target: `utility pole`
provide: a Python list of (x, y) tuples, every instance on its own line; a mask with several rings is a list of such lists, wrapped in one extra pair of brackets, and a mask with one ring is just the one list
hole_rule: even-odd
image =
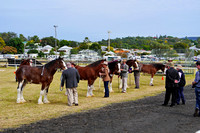
[(57, 35), (56, 28), (59, 26), (54, 25), (55, 31), (55, 49), (57, 55)]
[(111, 31), (108, 31), (108, 53), (110, 50), (110, 35)]

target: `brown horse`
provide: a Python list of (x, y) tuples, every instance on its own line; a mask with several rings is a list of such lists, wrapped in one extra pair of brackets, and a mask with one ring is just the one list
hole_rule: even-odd
[(80, 75), (80, 79), (83, 80), (88, 80), (88, 88), (87, 95), (85, 96), (89, 97), (94, 96), (93, 94), (93, 90), (94, 86), (93, 85), (95, 81), (97, 78), (97, 77), (101, 76), (99, 74), (99, 72), (102, 72), (102, 68), (106, 67), (102, 64), (105, 60), (100, 60), (98, 61), (97, 61), (84, 67), (82, 67), (73, 63), (72, 63), (78, 71)]
[(144, 64), (140, 63), (135, 60), (134, 59), (135, 65), (137, 67), (133, 67), (135, 68), (139, 67), (140, 72), (151, 74), (151, 76), (150, 85), (153, 86), (153, 78), (156, 73), (156, 72), (160, 70), (164, 73), (166, 69), (166, 65), (165, 65), (161, 63), (156, 63), (148, 64)]
[(122, 60), (113, 60), (115, 61), (108, 62), (108, 66), (110, 71), (109, 73), (110, 79), (110, 87), (109, 85), (110, 92), (113, 92), (112, 87), (112, 80), (114, 75), (119, 75), (121, 72), (121, 63), (120, 65), (121, 61)]
[[(47, 95), (49, 87), (53, 79), (53, 77), (57, 69), (66, 69), (66, 67), (65, 63), (62, 58), (59, 57), (59, 58), (52, 61), (46, 64), (42, 67), (33, 67), (26, 65), (24, 65), (18, 68), (16, 72), (16, 78), (18, 82), (17, 93), (17, 103), (21, 103), (26, 102), (23, 97), (23, 90), (25, 86), (27, 83), (42, 84), (39, 100), (38, 98), (38, 104), (49, 103), (48, 98), (47, 100)], [(42, 103), (42, 98), (44, 94), (44, 99)]]
[(29, 65), (30, 67), (31, 63), (30, 59), (22, 59), (21, 63), (19, 67), (23, 66), (24, 65)]

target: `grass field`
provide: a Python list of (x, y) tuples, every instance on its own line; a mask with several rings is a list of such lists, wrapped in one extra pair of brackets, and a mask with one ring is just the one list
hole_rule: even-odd
[[(0, 68), (0, 130), (6, 128), (17, 127), (23, 124), (28, 124), (39, 120), (48, 119), (74, 113), (102, 107), (112, 103), (115, 103), (127, 101), (140, 99), (149, 96), (153, 96), (165, 91), (164, 84), (166, 80), (161, 80), (162, 76), (154, 76), (154, 86), (149, 86), (150, 76), (148, 75), (141, 74), (140, 83), (140, 89), (134, 89), (133, 74), (129, 74), (128, 82), (129, 88), (127, 89), (127, 93), (120, 93), (120, 90), (118, 88), (118, 80), (117, 76), (114, 76), (113, 84), (113, 88), (114, 92), (110, 94), (110, 98), (103, 98), (104, 94), (103, 89), (104, 89), (102, 80), (99, 89), (99, 79), (96, 80), (95, 85), (95, 89), (93, 92), (96, 96), (91, 98), (86, 98), (87, 86), (87, 81), (81, 81), (78, 88), (79, 100), (79, 106), (73, 106), (71, 107), (67, 106), (67, 96), (64, 96), (65, 90), (61, 91), (59, 89), (61, 72), (57, 72), (54, 76), (54, 79), (50, 86), (48, 95), (48, 99), (51, 103), (50, 104), (38, 105), (37, 102), (39, 96), (41, 85), (32, 84), (28, 84), (25, 88), (23, 92), (24, 92), (24, 97), (27, 102), (22, 104), (16, 104), (17, 92), (17, 84), (15, 81), (14, 68)], [(192, 80), (194, 79), (194, 75), (186, 75), (187, 84), (191, 84)]]

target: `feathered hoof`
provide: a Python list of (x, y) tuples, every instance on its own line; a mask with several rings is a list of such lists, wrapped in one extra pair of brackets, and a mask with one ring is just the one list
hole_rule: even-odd
[(155, 86), (152, 84), (150, 84), (150, 86)]
[(17, 100), (16, 103), (20, 104), (24, 103), (20, 100)]
[(38, 102), (39, 105), (45, 104), (42, 102)]
[(115, 92), (112, 90), (110, 90), (110, 92)]
[(43, 101), (44, 104), (47, 104), (51, 103), (47, 100), (48, 101)]
[(22, 103), (26, 103), (26, 100), (22, 99), (21, 101)]

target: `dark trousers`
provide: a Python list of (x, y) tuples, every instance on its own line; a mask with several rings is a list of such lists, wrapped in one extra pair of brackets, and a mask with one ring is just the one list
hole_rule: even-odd
[(109, 90), (108, 85), (109, 81), (104, 81), (105, 94), (104, 98), (105, 97), (109, 97)]
[(175, 105), (176, 101), (177, 89), (175, 88), (166, 88), (165, 98), (164, 103), (165, 104), (167, 105), (170, 99), (171, 94), (172, 96), (171, 101), (171, 105)]
[(185, 100), (183, 92), (184, 87), (179, 87), (178, 89), (177, 100), (177, 104), (181, 103), (180, 102), (181, 99), (182, 101), (182, 103), (185, 104)]

